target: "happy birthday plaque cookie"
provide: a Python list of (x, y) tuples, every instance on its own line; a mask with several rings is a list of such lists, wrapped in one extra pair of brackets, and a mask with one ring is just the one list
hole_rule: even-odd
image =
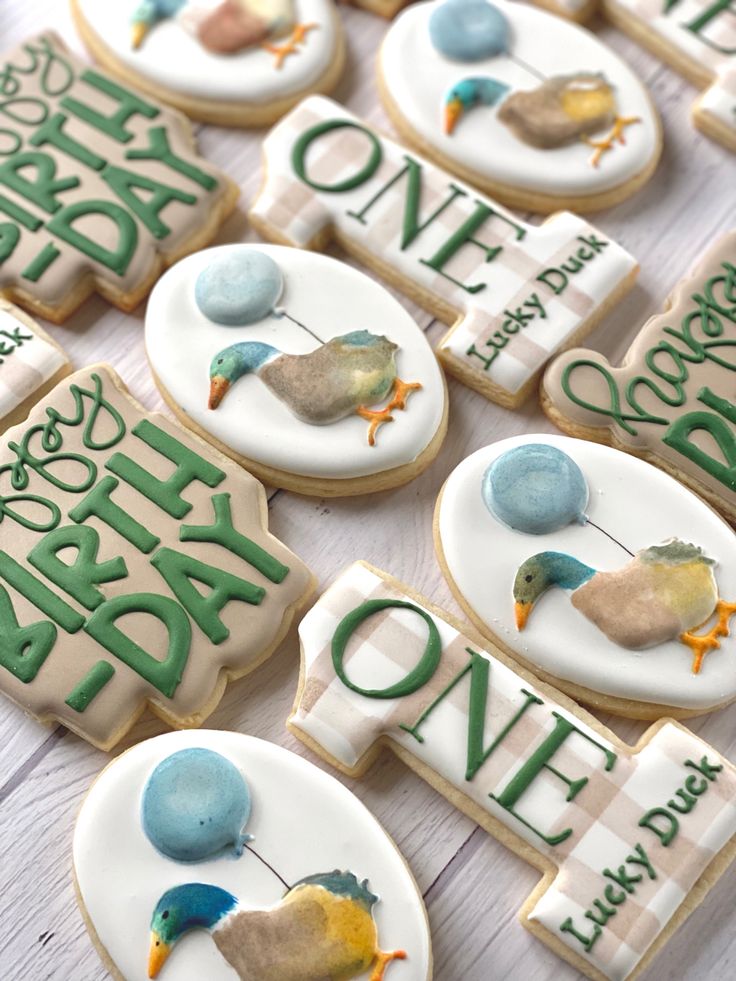
[(55, 322), (61, 322), (95, 291), (123, 310), (130, 311), (145, 297), (163, 268), (190, 251), (208, 243), (236, 203), (238, 188), (197, 154), (188, 121), (77, 59), (54, 34), (42, 34), (26, 42), (3, 57), (3, 123), (0, 138), (0, 294)]
[(639, 975), (712, 887), (736, 855), (736, 769), (714, 749), (674, 721), (664, 719), (650, 728), (635, 748), (625, 744), (573, 702), (516, 667), (501, 653), (386, 573), (357, 562), (338, 578), (299, 625), (303, 660), (302, 683), (288, 726), (296, 735), (344, 773), (360, 776), (386, 745), (461, 810), (545, 875), (520, 911), (523, 925), (589, 978), (623, 981)]
[(421, 329), (398, 302), (373, 279), (337, 260), (310, 252), (278, 246), (227, 245), (190, 256), (169, 270), (153, 291), (146, 315), (146, 343), (150, 363), (163, 396), (182, 421), (269, 484), (319, 496), (358, 494), (390, 488), (414, 479), (435, 458), (447, 429), (447, 396), (443, 373)]
[(736, 536), (724, 520), (680, 483), (644, 461), (598, 443), (542, 434), (511, 437), (474, 452), (450, 474), (438, 499), (435, 517), (435, 542), (439, 561), (457, 599), (476, 627), (516, 661), (577, 700), (627, 717), (656, 719), (665, 714), (683, 718), (719, 708), (736, 699), (736, 639), (732, 634), (732, 618), (736, 612)]
[(639, 332), (620, 367), (612, 367), (601, 353), (579, 348), (558, 357), (549, 367), (542, 384), (542, 407), (556, 425), (572, 435), (602, 441), (645, 458), (687, 484), (732, 520), (736, 520), (736, 408), (732, 399), (736, 369), (733, 332), (736, 321), (736, 232), (730, 232), (710, 248), (690, 275), (678, 285), (667, 302), (664, 312), (651, 317)]
[(490, 198), (484, 197), (435, 166), (374, 132), (336, 103), (321, 97), (310, 97), (276, 125), (264, 140), (264, 182), (250, 213), (251, 222), (266, 239), (320, 251), (333, 239), (452, 328), (439, 344), (437, 355), (446, 369), (483, 395), (508, 407), (518, 406), (532, 391), (546, 359), (587, 333), (632, 285), (638, 269), (636, 261), (617, 244), (583, 220), (568, 212), (556, 214), (539, 227), (527, 225)]
[(395, 845), (360, 801), (337, 780), (300, 757), (266, 741), (231, 731), (175, 732), (142, 742), (112, 761), (94, 783), (84, 801), (75, 828), (73, 855), (77, 897), (95, 946), (113, 977), (127, 981), (234, 981), (431, 981), (432, 955), (426, 914), (418, 887)]
[(107, 749), (117, 743), (147, 707), (173, 727), (197, 726), (215, 709), (227, 682), (249, 673), (275, 649), (310, 592), (312, 575), (299, 559), (267, 531), (267, 506), (260, 482), (161, 415), (146, 413), (132, 400), (113, 371), (102, 364), (74, 373), (38, 403), (25, 422), (5, 432), (0, 444), (0, 691), (41, 722), (56, 720), (100, 748)]
[(172, 105), (190, 117), (222, 125), (257, 126), (269, 125), (307, 94), (331, 91), (340, 79), (345, 62), (345, 47), (340, 19), (332, 0), (115, 0), (72, 0), (72, 11), (84, 42), (98, 61), (125, 82)]
[(0, 297), (0, 432), (21, 421), (26, 417), (33, 404), (41, 398), (73, 369), (64, 351), (36, 322), (21, 310)]
[(530, 6), (498, 0), (435, 0), (413, 4), (392, 24), (384, 40), (379, 59), (380, 92), (387, 111), (403, 138), (444, 168), (511, 206), (543, 212), (564, 208), (587, 212), (617, 204), (641, 188), (655, 170), (662, 146), (658, 115), (645, 88), (624, 62), (588, 31)]

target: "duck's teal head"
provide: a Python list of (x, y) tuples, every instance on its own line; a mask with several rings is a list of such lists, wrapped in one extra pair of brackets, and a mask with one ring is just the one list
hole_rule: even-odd
[(208, 405), (210, 409), (216, 409), (231, 386), (245, 374), (256, 372), (264, 365), (280, 355), (279, 350), (266, 343), (252, 341), (233, 344), (216, 354), (210, 365), (210, 392)]
[(547, 589), (555, 585), (570, 590), (576, 589), (595, 575), (595, 570), (567, 554), (549, 551), (536, 554), (525, 561), (518, 570), (514, 582), (513, 591), (516, 625), (519, 630), (524, 629), (530, 613), (535, 603)]
[(196, 928), (213, 929), (221, 919), (237, 907), (237, 899), (227, 891), (215, 886), (198, 883), (191, 883), (171, 888), (162, 895), (155, 908), (151, 924), (151, 940), (148, 969), (149, 978), (156, 978), (176, 942), (186, 933)]
[(490, 77), (471, 77), (462, 80), (454, 85), (446, 97), (444, 126), (446, 135), (452, 134), (461, 116), (469, 109), (479, 105), (495, 105), (510, 90), (508, 85)]

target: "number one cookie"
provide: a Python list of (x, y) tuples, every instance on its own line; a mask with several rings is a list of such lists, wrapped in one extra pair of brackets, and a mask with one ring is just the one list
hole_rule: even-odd
[(544, 872), (544, 878), (522, 908), (522, 924), (589, 977), (625, 981), (644, 969), (675, 928), (690, 914), (734, 857), (736, 769), (709, 746), (672, 720), (660, 721), (633, 750), (562, 695), (515, 671), (499, 652), (490, 653), (449, 618), (386, 574), (357, 562), (328, 590), (300, 625), (304, 680), (289, 722), (292, 731), (346, 774), (364, 773), (386, 741), (403, 760), (488, 831)]
[(677, 286), (664, 312), (651, 318), (642, 329), (619, 367), (612, 367), (603, 355), (588, 349), (571, 350), (552, 362), (543, 381), (542, 406), (556, 425), (573, 435), (595, 439), (644, 457), (689, 485), (730, 518), (736, 520), (736, 406), (732, 400), (736, 375), (736, 232), (730, 232), (706, 254), (691, 276)]
[(478, 194), (443, 171), (372, 131), (340, 106), (324, 97), (309, 97), (278, 124), (264, 141), (266, 179), (250, 214), (251, 221), (266, 238), (300, 247), (321, 249), (333, 238), (452, 327), (439, 345), (438, 356), (448, 370), (487, 397), (509, 407), (519, 405), (531, 391), (546, 360), (588, 332), (631, 285), (638, 269), (633, 257), (576, 215), (564, 211), (537, 227), (525, 224), (491, 199)]

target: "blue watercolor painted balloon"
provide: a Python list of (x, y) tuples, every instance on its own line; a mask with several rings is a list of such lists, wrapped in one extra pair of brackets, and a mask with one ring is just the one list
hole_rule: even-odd
[(482, 496), (487, 508), (496, 519), (514, 530), (536, 535), (548, 534), (574, 523), (584, 524), (586, 520), (584, 511), (588, 501), (588, 487), (582, 472), (576, 463), (565, 453), (551, 445), (531, 443), (516, 447), (499, 456), (487, 469), (482, 480)]
[(252, 838), (244, 832), (251, 810), (251, 797), (246, 783), (237, 767), (220, 754), (203, 748), (192, 748), (179, 751), (164, 759), (153, 771), (144, 789), (142, 801), (141, 816), (144, 832), (155, 847), (166, 856), (180, 862), (196, 862), (219, 853), (232, 844), (236, 856), (241, 856), (245, 843)]
[(507, 19), (498, 8), (485, 0), (446, 0), (443, 4), (433, 11), (429, 21), (430, 39), (434, 48), (441, 54), (454, 61), (475, 62), (507, 52), (509, 43), (509, 28)]
[(198, 308), (209, 319), (224, 326), (242, 326), (258, 322), (272, 312), (283, 291), (283, 278), (280, 268), (272, 258), (258, 249), (244, 247), (240, 249), (229, 249), (214, 259), (198, 276), (195, 286), (195, 298)]

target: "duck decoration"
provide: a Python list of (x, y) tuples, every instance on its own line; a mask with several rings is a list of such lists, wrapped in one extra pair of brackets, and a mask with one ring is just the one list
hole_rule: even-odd
[(157, 978), (177, 941), (195, 929), (208, 930), (226, 961), (235, 969), (241, 981), (348, 981), (371, 969), (370, 981), (381, 981), (390, 961), (407, 958), (405, 951), (380, 951), (372, 910), (379, 898), (369, 891), (367, 879), (361, 882), (349, 870), (309, 876), (290, 887), (250, 844), (254, 839), (244, 831), (251, 812), (251, 793), (239, 768), (222, 754), (203, 747), (190, 747), (167, 756), (156, 766), (146, 782), (141, 799), (141, 824), (145, 835), (160, 854), (173, 861), (188, 864), (227, 854), (239, 860), (247, 849), (287, 887), (281, 901), (269, 909), (249, 908), (239, 902), (233, 894), (215, 885), (198, 882), (177, 885), (164, 891), (152, 914), (148, 977)]
[[(205, 49), (215, 54), (233, 54), (258, 46), (275, 55), (275, 68), (280, 68), (288, 56), (298, 53), (309, 32), (319, 26), (313, 23), (297, 24), (293, 0), (217, 0), (215, 4), (194, 0), (142, 0), (132, 17), (132, 47), (138, 49), (153, 26), (159, 22), (181, 15), (181, 24), (196, 37)], [(274, 42), (287, 36), (280, 45)]]
[[(512, 92), (509, 85), (488, 75), (466, 76), (451, 87), (444, 101), (444, 130), (449, 135), (454, 133), (462, 117), (473, 108), (499, 106), (498, 117), (520, 141), (540, 149), (553, 149), (582, 142), (592, 147), (591, 165), (597, 167), (605, 154), (625, 142), (625, 129), (641, 120), (637, 117), (618, 115), (614, 88), (601, 72), (583, 71), (548, 78), (510, 52), (510, 32), (508, 20), (499, 9), (487, 0), (448, 0), (431, 15), (429, 24), (430, 38), (436, 51), (453, 62), (470, 63), (494, 57), (507, 57), (536, 79), (539, 84), (527, 91)], [(591, 137), (605, 130), (609, 131), (597, 141)]]
[(393, 961), (407, 958), (404, 951), (385, 952), (380, 950), (372, 909), (378, 898), (369, 891), (367, 880), (360, 883), (353, 873), (337, 871), (309, 876), (289, 888), (279, 903), (269, 909), (245, 909), (231, 893), (214, 885), (193, 883), (177, 886), (163, 893), (153, 913), (148, 977), (157, 978), (173, 947), (184, 935), (195, 929), (208, 930), (225, 960), (233, 967), (241, 981), (347, 981), (371, 970), (370, 981), (383, 981), (387, 966)]
[[(538, 552), (523, 563), (516, 574), (513, 590), (517, 628), (522, 631), (534, 605), (544, 592), (555, 585), (569, 591), (572, 604), (613, 642), (628, 649), (639, 650), (677, 639), (693, 652), (693, 674), (700, 672), (704, 656), (711, 650), (720, 646), (719, 637), (728, 635), (730, 617), (736, 614), (736, 604), (720, 600), (713, 570), (714, 563), (698, 546), (676, 539), (641, 550), (621, 569), (608, 572), (598, 571), (568, 554), (551, 551)], [(717, 622), (706, 634), (693, 633), (706, 624), (715, 613)]]
[[(243, 249), (205, 269), (198, 278), (195, 295), (200, 311), (211, 320), (229, 326), (246, 326), (270, 316), (288, 319), (311, 336), (319, 345), (315, 350), (302, 354), (285, 353), (274, 346), (260, 341), (238, 341), (215, 354), (210, 366), (209, 409), (216, 410), (232, 386), (246, 375), (255, 375), (299, 419), (311, 425), (328, 425), (355, 413), (369, 423), (368, 440), (370, 446), (376, 446), (376, 434), (380, 426), (393, 420), (393, 411), (405, 409), (409, 395), (422, 387), (419, 383), (407, 382), (398, 377), (395, 356), (399, 347), (385, 336), (359, 329), (324, 341), (309, 328), (275, 305), (284, 286), (281, 272), (273, 259), (254, 249)], [(388, 403), (381, 408), (376, 408), (387, 399)]]
[[(639, 550), (635, 554), (587, 517), (588, 485), (581, 470), (568, 454), (549, 444), (527, 443), (505, 452), (490, 464), (483, 477), (481, 493), (486, 506), (495, 519), (513, 530), (532, 535), (549, 535), (573, 523), (589, 526), (610, 539), (629, 555), (629, 561), (617, 571), (599, 571), (567, 553), (549, 550), (537, 552), (520, 564), (512, 588), (517, 629), (523, 631), (534, 606), (544, 593), (555, 586), (570, 592), (571, 604), (616, 644), (636, 651), (677, 639), (693, 652), (692, 673), (699, 674), (705, 654), (720, 646), (719, 638), (728, 635), (730, 618), (736, 613), (736, 604), (720, 600), (712, 561), (700, 547), (677, 538)], [(694, 633), (716, 616), (715, 625), (704, 634)]]

